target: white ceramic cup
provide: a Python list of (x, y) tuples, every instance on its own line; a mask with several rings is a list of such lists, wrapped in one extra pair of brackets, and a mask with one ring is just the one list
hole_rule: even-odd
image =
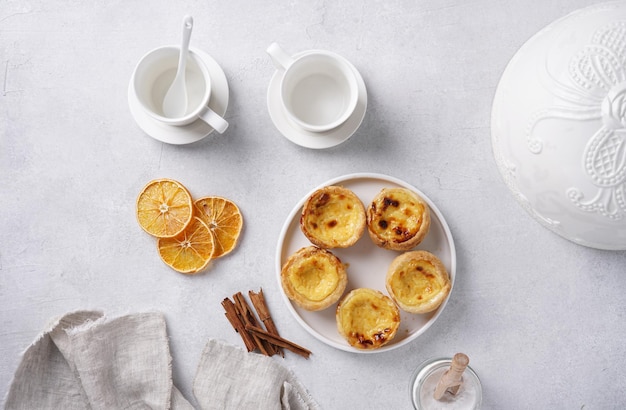
[(186, 82), (188, 98), (188, 110), (182, 117), (172, 118), (165, 116), (162, 109), (163, 99), (174, 79), (177, 70), (180, 48), (175, 46), (163, 46), (155, 49), (144, 55), (135, 68), (132, 81), (134, 93), (143, 110), (154, 119), (161, 123), (173, 126), (181, 126), (189, 124), (199, 119), (205, 122), (218, 132), (222, 133), (228, 128), (228, 122), (208, 107), (211, 94), (211, 80), (209, 70), (197, 53), (190, 49), (186, 69)]
[(358, 87), (357, 78), (350, 63), (342, 57), (332, 52), (320, 50), (310, 50), (294, 58), (286, 53), (277, 43), (273, 43), (266, 49), (277, 69), (284, 71), (280, 85), (280, 96), (282, 105), (287, 116), (297, 125), (305, 130), (318, 133), (328, 131), (341, 125), (351, 116), (356, 107), (358, 99)]

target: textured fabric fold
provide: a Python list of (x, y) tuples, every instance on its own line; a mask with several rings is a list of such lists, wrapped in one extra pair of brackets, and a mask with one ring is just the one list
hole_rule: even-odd
[(194, 410), (194, 407), (187, 401), (179, 390), (174, 386), (172, 388), (170, 407), (171, 410)]
[(80, 384), (80, 380), (71, 363), (65, 355), (54, 342), (53, 335), (64, 344), (70, 343), (65, 337), (65, 329), (88, 321), (95, 320), (103, 316), (102, 312), (88, 311), (78, 311), (53, 320), (43, 333), (27, 348), (16, 371), (5, 402), (5, 409), (10, 410), (55, 409), (81, 410), (90, 409), (86, 395)]
[[(15, 375), (5, 402), (5, 409), (68, 409), (72, 410), (93, 409), (169, 409), (172, 396), (171, 361), (164, 317), (159, 313), (146, 313), (123, 316), (109, 320), (100, 312), (82, 311), (68, 314), (56, 320), (26, 351)], [(177, 401), (178, 408), (185, 409), (186, 400), (179, 394)]]
[[(157, 312), (133, 314), (110, 319), (97, 311), (78, 311), (56, 318), (24, 353), (6, 397), (5, 406), (7, 410), (55, 409), (71, 410), (138, 409), (192, 410), (193, 406), (185, 398), (172, 382), (171, 358), (165, 320), (162, 314)], [(319, 408), (305, 389), (291, 372), (273, 359), (210, 339), (202, 354), (193, 386), (193, 392), (201, 410), (220, 409), (249, 409), (314, 410)]]
[(169, 347), (164, 318), (160, 313), (142, 313), (94, 323), (72, 329), (67, 332), (70, 340), (72, 358), (84, 390), (93, 409), (168, 409), (172, 386)]
[(193, 385), (193, 393), (200, 406), (204, 410), (223, 409), (245, 409), (310, 410), (320, 408), (306, 390), (297, 380), (293, 373), (278, 363), (272, 358), (253, 353), (249, 353), (240, 348), (235, 347), (216, 340), (210, 340), (203, 351)]

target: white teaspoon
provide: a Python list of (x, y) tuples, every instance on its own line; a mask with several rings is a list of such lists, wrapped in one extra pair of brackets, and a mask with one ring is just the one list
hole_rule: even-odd
[(185, 74), (190, 38), (193, 26), (193, 18), (190, 16), (185, 16), (183, 20), (183, 39), (180, 51), (177, 71), (174, 80), (166, 94), (163, 101), (162, 108), (165, 117), (174, 118), (182, 117), (187, 111), (188, 101)]

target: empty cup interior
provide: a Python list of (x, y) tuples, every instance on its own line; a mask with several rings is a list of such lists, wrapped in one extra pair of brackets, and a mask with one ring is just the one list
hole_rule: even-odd
[(357, 88), (355, 76), (350, 67), (330, 55), (322, 54), (310, 54), (302, 57), (293, 62), (286, 72), (281, 91), (282, 97), (286, 110), (292, 115), (294, 120), (305, 127), (330, 129), (339, 125), (347, 119), (356, 106), (357, 97)]
[[(175, 77), (178, 65), (179, 49), (175, 47), (165, 47), (152, 51), (141, 60), (136, 69), (134, 79), (134, 87), (138, 99), (145, 109), (155, 116), (165, 118), (162, 107), (164, 98)], [(187, 112), (182, 118), (193, 115), (209, 102), (210, 91), (210, 85), (205, 79), (205, 74), (199, 64), (197, 56), (190, 51), (185, 71), (188, 100)]]

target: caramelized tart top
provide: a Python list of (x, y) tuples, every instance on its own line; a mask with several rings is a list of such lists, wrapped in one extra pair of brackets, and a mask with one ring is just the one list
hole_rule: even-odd
[(350, 345), (358, 349), (374, 349), (382, 347), (394, 338), (400, 325), (400, 311), (393, 301), (379, 291), (367, 288), (360, 288), (350, 291), (340, 302), (336, 311), (336, 320), (339, 333), (343, 336)]
[(389, 267), (386, 278), (386, 287), (390, 295), (402, 309), (410, 313), (428, 313), (438, 308), (448, 295), (451, 289), (451, 283), (447, 272), (443, 264), (436, 256), (429, 252), (421, 250), (407, 252), (395, 258)]
[(314, 311), (325, 309), (339, 300), (343, 293), (347, 284), (347, 274), (345, 265), (330, 251), (313, 246), (302, 248), (289, 257), (281, 271), (281, 283), (287, 297), (304, 309)]
[(430, 228), (430, 210), (427, 204), (417, 193), (405, 188), (383, 188), (374, 198), (367, 211), (367, 226), (369, 235), (375, 244), (383, 248), (398, 251), (406, 251), (416, 246), (424, 239)]
[(314, 192), (305, 202), (300, 220), (300, 226), (303, 233), (313, 244), (319, 247), (328, 249), (335, 248), (345, 248), (354, 245), (362, 235), (365, 229), (366, 223), (365, 209), (360, 199), (349, 189), (337, 186), (326, 186)]

